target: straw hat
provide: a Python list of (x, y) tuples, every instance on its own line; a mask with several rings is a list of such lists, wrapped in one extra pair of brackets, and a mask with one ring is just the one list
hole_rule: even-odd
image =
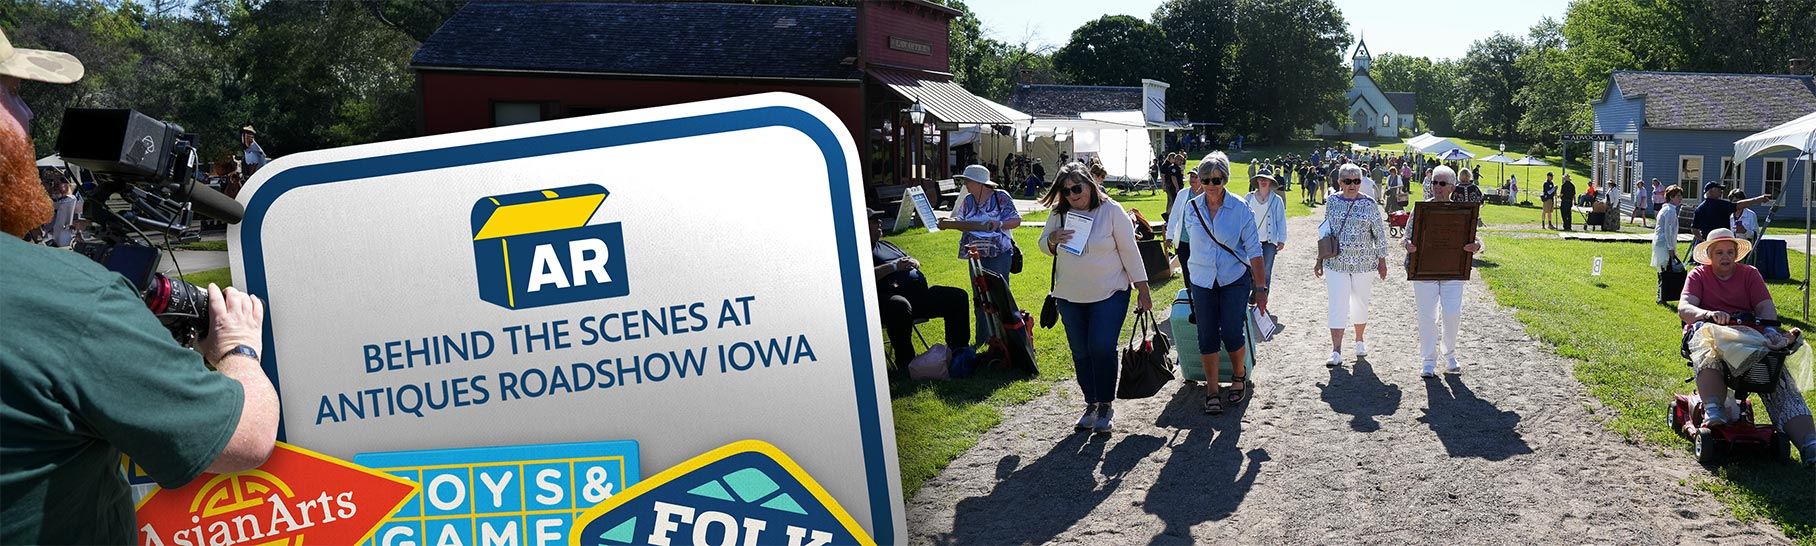
[(1749, 240), (1736, 237), (1730, 229), (1720, 228), (1709, 232), (1708, 239), (1697, 245), (1693, 251), (1693, 258), (1696, 262), (1707, 265), (1713, 264), (1708, 255), (1708, 249), (1714, 242), (1731, 241), (1738, 245), (1738, 254), (1735, 261), (1743, 259), (1749, 254), (1752, 248), (1752, 244)]

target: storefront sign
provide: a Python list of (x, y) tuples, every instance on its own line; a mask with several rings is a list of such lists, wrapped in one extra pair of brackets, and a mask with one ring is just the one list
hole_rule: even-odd
[(1610, 134), (1562, 134), (1559, 139), (1563, 142), (1579, 142), (1602, 141), (1614, 141), (1614, 135)]
[(627, 441), (597, 442), (413, 451), (362, 454), (355, 457), (354, 462), (420, 484), (422, 492), (389, 517), (369, 544), (373, 546), (398, 546), (432, 544), (566, 545), (575, 516), (636, 484), (640, 474), (637, 442)]
[(923, 55), (932, 55), (932, 49), (930, 44), (898, 37), (889, 36), (889, 47), (893, 49)]
[(340, 458), (375, 452), (627, 439), (639, 442), (643, 467), (657, 472), (735, 440), (761, 439), (795, 456), (872, 536), (889, 543), (900, 537), (903, 511), (886, 383), (878, 372), (881, 347), (857, 157), (843, 122), (809, 98), (777, 93), (527, 124), (297, 154), (273, 161), (240, 192), (247, 218), (229, 231), (236, 284), (266, 299), (269, 313), (264, 365), (281, 395), (284, 439)]
[(210, 546), (236, 544), (360, 544), (371, 536), (382, 520), (412, 497), (417, 487), (411, 482), (280, 442), (266, 463), (256, 469), (230, 475), (204, 474), (178, 490), (156, 489), (139, 501), (136, 511), (140, 544), (162, 546)]

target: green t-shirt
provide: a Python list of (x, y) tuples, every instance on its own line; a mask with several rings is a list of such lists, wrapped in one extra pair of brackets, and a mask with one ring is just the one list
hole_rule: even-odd
[(0, 371), (0, 544), (121, 544), (138, 542), (131, 495), (122, 471), (121, 454), (126, 454), (163, 487), (177, 487), (198, 477), (222, 451), (237, 425), (244, 400), (240, 383), (208, 369), (199, 354), (179, 346), (149, 311), (126, 279), (75, 253), (26, 243), (0, 234)]

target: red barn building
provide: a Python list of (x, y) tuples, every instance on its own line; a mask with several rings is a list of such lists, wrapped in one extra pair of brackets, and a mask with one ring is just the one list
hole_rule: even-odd
[[(422, 132), (435, 134), (777, 91), (799, 94), (819, 102), (842, 119), (860, 150), (866, 185), (874, 188), (950, 176), (944, 130), (958, 124), (1008, 124), (1012, 122), (951, 81), (948, 59), (948, 24), (959, 12), (924, 0), (859, 0), (854, 7), (760, 5), (693, 2), (654, 3), (574, 2), (472, 2), (451, 18), (417, 51), (412, 63), (418, 75)], [(907, 121), (916, 102), (925, 113), (922, 124)]]

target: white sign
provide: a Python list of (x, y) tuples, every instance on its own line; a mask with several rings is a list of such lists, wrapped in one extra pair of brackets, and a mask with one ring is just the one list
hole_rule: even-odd
[[(366, 452), (609, 440), (637, 440), (645, 473), (652, 474), (733, 442), (754, 438), (774, 445), (800, 465), (880, 543), (905, 542), (904, 512), (886, 380), (878, 372), (882, 349), (856, 151), (843, 123), (819, 103), (796, 95), (774, 93), (294, 154), (268, 164), (239, 195), (247, 217), (229, 232), (235, 284), (267, 299), (269, 312), (264, 366), (278, 388), (283, 408), (282, 436), (291, 443), (346, 460)], [(709, 149), (728, 176), (675, 177), (674, 166), (692, 161)]]
[(912, 186), (906, 190), (906, 194), (912, 201), (912, 209), (920, 215), (921, 221), (929, 233), (939, 231), (938, 220), (934, 213), (934, 209), (922, 187), (918, 186)]
[(1599, 276), (1602, 274), (1603, 264), (1603, 257), (1599, 256), (1593, 258), (1592, 272), (1592, 276)]

